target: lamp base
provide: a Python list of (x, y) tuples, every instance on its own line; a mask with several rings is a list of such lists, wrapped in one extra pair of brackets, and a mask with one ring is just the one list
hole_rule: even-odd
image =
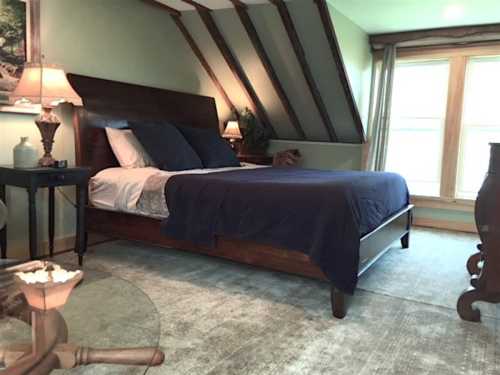
[(44, 167), (44, 168), (48, 167), (52, 167), (56, 161), (52, 156), (52, 155), (48, 154), (50, 155), (45, 155), (41, 158), (39, 159), (38, 164), (39, 167)]
[(35, 122), (39, 130), (42, 137), (42, 142), (44, 149), (44, 154), (38, 163), (40, 167), (48, 167), (53, 165), (55, 161), (51, 154), (52, 149), (54, 141), (54, 137), (57, 130), (60, 124), (60, 122), (56, 116), (52, 113), (51, 108), (43, 108), (43, 111), (39, 118), (35, 120)]

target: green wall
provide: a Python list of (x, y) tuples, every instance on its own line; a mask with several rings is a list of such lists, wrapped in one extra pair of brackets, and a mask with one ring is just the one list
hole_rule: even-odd
[[(45, 62), (59, 64), (68, 72), (76, 73), (157, 87), (208, 94), (210, 90), (199, 82), (201, 68), (171, 19), (163, 13), (136, 0), (41, 0), (41, 21), (42, 47)], [(34, 116), (0, 113), (0, 164), (12, 164), (12, 148), (18, 143), (21, 136), (28, 136), (41, 152), (40, 136), (33, 121)], [(8, 237), (11, 256), (27, 256), (27, 204), (25, 191), (9, 187), (7, 191), (7, 203), (10, 208)], [(70, 107), (62, 110), (63, 123), (56, 135), (53, 155), (57, 158), (74, 162), (74, 138), (70, 117)], [(75, 219), (72, 207), (58, 196), (56, 217), (56, 238), (72, 236)], [(40, 240), (46, 240), (47, 225), (46, 192), (40, 191), (37, 196), (39, 208)], [(72, 197), (74, 189), (66, 189)]]
[(299, 142), (280, 140), (271, 140), (269, 150), (270, 154), (289, 149), (298, 149), (302, 155), (302, 159), (299, 164), (299, 167), (328, 170), (361, 170), (361, 149), (362, 145), (356, 144), (349, 144), (317, 142)]
[(363, 125), (367, 126), (368, 111), (369, 107), (372, 66), (372, 57), (368, 34), (332, 6), (328, 5), (334, 25), (351, 86), (352, 90), (363, 120)]

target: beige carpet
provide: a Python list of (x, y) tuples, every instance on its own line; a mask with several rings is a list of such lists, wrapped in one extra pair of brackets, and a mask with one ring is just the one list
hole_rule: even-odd
[[(158, 308), (161, 325), (161, 344), (168, 358), (163, 367), (150, 370), (147, 374), (250, 374), (254, 375), (281, 374), (437, 374), (442, 375), (471, 374), (500, 375), (499, 307), (482, 305), (483, 322), (479, 324), (462, 322), (453, 309), (459, 294), (468, 284), (465, 261), (474, 250), (477, 239), (471, 235), (418, 229), (414, 231), (410, 250), (402, 250), (397, 246), (360, 280), (359, 287), (346, 319), (340, 321), (332, 318), (329, 308), (329, 289), (327, 284), (299, 277), (249, 267), (207, 257), (120, 241), (92, 247), (86, 259), (87, 269), (99, 269), (130, 281), (145, 292)], [(150, 335), (153, 323), (136, 316), (124, 316), (121, 324), (125, 334), (130, 324), (131, 336), (138, 335), (137, 328), (144, 324), (144, 336)], [(89, 367), (76, 373), (94, 374), (111, 373), (110, 368)], [(78, 335), (84, 336), (86, 322), (82, 320)], [(138, 370), (115, 369), (115, 373), (134, 373)], [(74, 262), (74, 257), (65, 255), (58, 260)], [(105, 320), (106, 309), (101, 307), (98, 312)], [(109, 302), (108, 309), (124, 309)]]

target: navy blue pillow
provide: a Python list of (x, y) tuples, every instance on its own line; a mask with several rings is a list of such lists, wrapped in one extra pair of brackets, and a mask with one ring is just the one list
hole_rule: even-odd
[(203, 129), (186, 126), (176, 126), (199, 156), (205, 168), (239, 167), (242, 166), (241, 165), (235, 153), (224, 139), (220, 135), (216, 130), (208, 129)]
[(145, 121), (141, 122), (129, 121), (129, 125), (132, 131), (159, 169), (170, 171), (176, 171), (203, 168), (202, 162), (196, 153), (176, 127), (166, 122), (154, 121)]

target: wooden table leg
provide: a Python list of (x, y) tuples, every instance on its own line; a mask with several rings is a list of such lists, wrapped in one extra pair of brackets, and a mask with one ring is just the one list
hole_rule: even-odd
[[(1, 256), (2, 260), (7, 258), (7, 225), (5, 225), (0, 231), (0, 238)], [(2, 200), (3, 201), (5, 205), (7, 205), (6, 198), (6, 192), (5, 185), (0, 185), (0, 200)]]
[(30, 253), (30, 258), (33, 260), (38, 258), (38, 246), (37, 241), (38, 243), (37, 230), (37, 221), (36, 198), (36, 194), (37, 188), (33, 187), (28, 188), (29, 206), (29, 231)]
[(86, 184), (82, 186), (77, 186), (77, 227), (76, 242), (75, 251), (77, 252), (79, 265), (82, 266), (83, 264), (83, 257), (86, 251), (85, 214), (85, 208), (87, 195), (87, 191)]
[(48, 212), (49, 217), (48, 230), (49, 240), (48, 238), (49, 244), (49, 252), (51, 259), (54, 255), (54, 246), (55, 224), (55, 198), (54, 187), (49, 187), (49, 208), (48, 206), (49, 214)]

